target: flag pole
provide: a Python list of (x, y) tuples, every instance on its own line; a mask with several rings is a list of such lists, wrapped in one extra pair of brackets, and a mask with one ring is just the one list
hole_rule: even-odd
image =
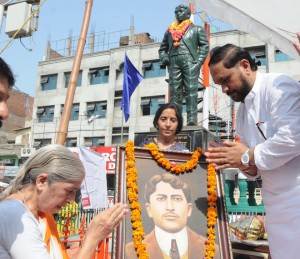
[(71, 73), (66, 96), (64, 107), (58, 132), (56, 142), (58, 144), (64, 145), (65, 143), (68, 131), (68, 128), (72, 106), (76, 89), (76, 86), (79, 72), (83, 54), (85, 44), (89, 25), (93, 2), (93, 0), (86, 0), (86, 4), (84, 16), (80, 35), (78, 41), (78, 43)]
[(121, 129), (121, 144), (123, 144), (123, 124), (124, 118), (124, 114), (122, 111), (122, 116)]

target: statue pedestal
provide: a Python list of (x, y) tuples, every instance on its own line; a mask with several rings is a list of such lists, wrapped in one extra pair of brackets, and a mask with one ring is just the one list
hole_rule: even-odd
[[(203, 128), (198, 126), (185, 126), (181, 132), (175, 136), (176, 141), (179, 141), (192, 152), (198, 147), (202, 148), (204, 152), (210, 144), (210, 143), (215, 142), (217, 141), (217, 137), (214, 134)], [(134, 142), (135, 146), (139, 146), (140, 143), (150, 138), (158, 137), (157, 136), (157, 131), (155, 128), (151, 128), (150, 132), (146, 132), (136, 133), (134, 138)]]

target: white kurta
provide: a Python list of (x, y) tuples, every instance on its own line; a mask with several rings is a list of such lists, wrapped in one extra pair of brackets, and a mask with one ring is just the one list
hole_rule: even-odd
[[(300, 83), (287, 76), (282, 74), (264, 74), (257, 72), (256, 80), (252, 90), (247, 96), (244, 103), (241, 103), (237, 112), (237, 133), (245, 144), (251, 148), (255, 148), (254, 154), (255, 158), (255, 162), (262, 179), (263, 190), (262, 191), (263, 199), (267, 216), (267, 230), (272, 259), (279, 259), (288, 258), (293, 259), (300, 258), (300, 149)], [(266, 141), (259, 131), (256, 124), (260, 121), (260, 127), (267, 139)]]

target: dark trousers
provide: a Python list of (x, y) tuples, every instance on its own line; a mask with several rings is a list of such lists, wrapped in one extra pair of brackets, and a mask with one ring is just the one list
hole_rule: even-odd
[(197, 110), (198, 88), (198, 80), (200, 72), (200, 68), (198, 62), (194, 60), (192, 56), (188, 54), (183, 55), (171, 56), (169, 66), (169, 82), (171, 95), (170, 102), (175, 103), (182, 112), (182, 108), (183, 90), (185, 93), (186, 102), (187, 110), (187, 123), (193, 122), (197, 124)]

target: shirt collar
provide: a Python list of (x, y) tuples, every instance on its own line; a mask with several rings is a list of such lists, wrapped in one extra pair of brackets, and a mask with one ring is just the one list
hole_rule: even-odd
[(163, 252), (169, 255), (169, 253), (171, 246), (171, 239), (176, 239), (176, 241), (178, 248), (180, 256), (181, 256), (187, 251), (188, 247), (188, 236), (186, 227), (185, 227), (180, 231), (176, 233), (170, 233), (163, 230), (157, 226), (155, 226), (155, 236), (158, 244)]
[(246, 97), (244, 101), (244, 103), (247, 103), (252, 101), (257, 94), (258, 94), (259, 90), (262, 80), (263, 75), (259, 72), (256, 72), (256, 76), (254, 84), (251, 90)]

